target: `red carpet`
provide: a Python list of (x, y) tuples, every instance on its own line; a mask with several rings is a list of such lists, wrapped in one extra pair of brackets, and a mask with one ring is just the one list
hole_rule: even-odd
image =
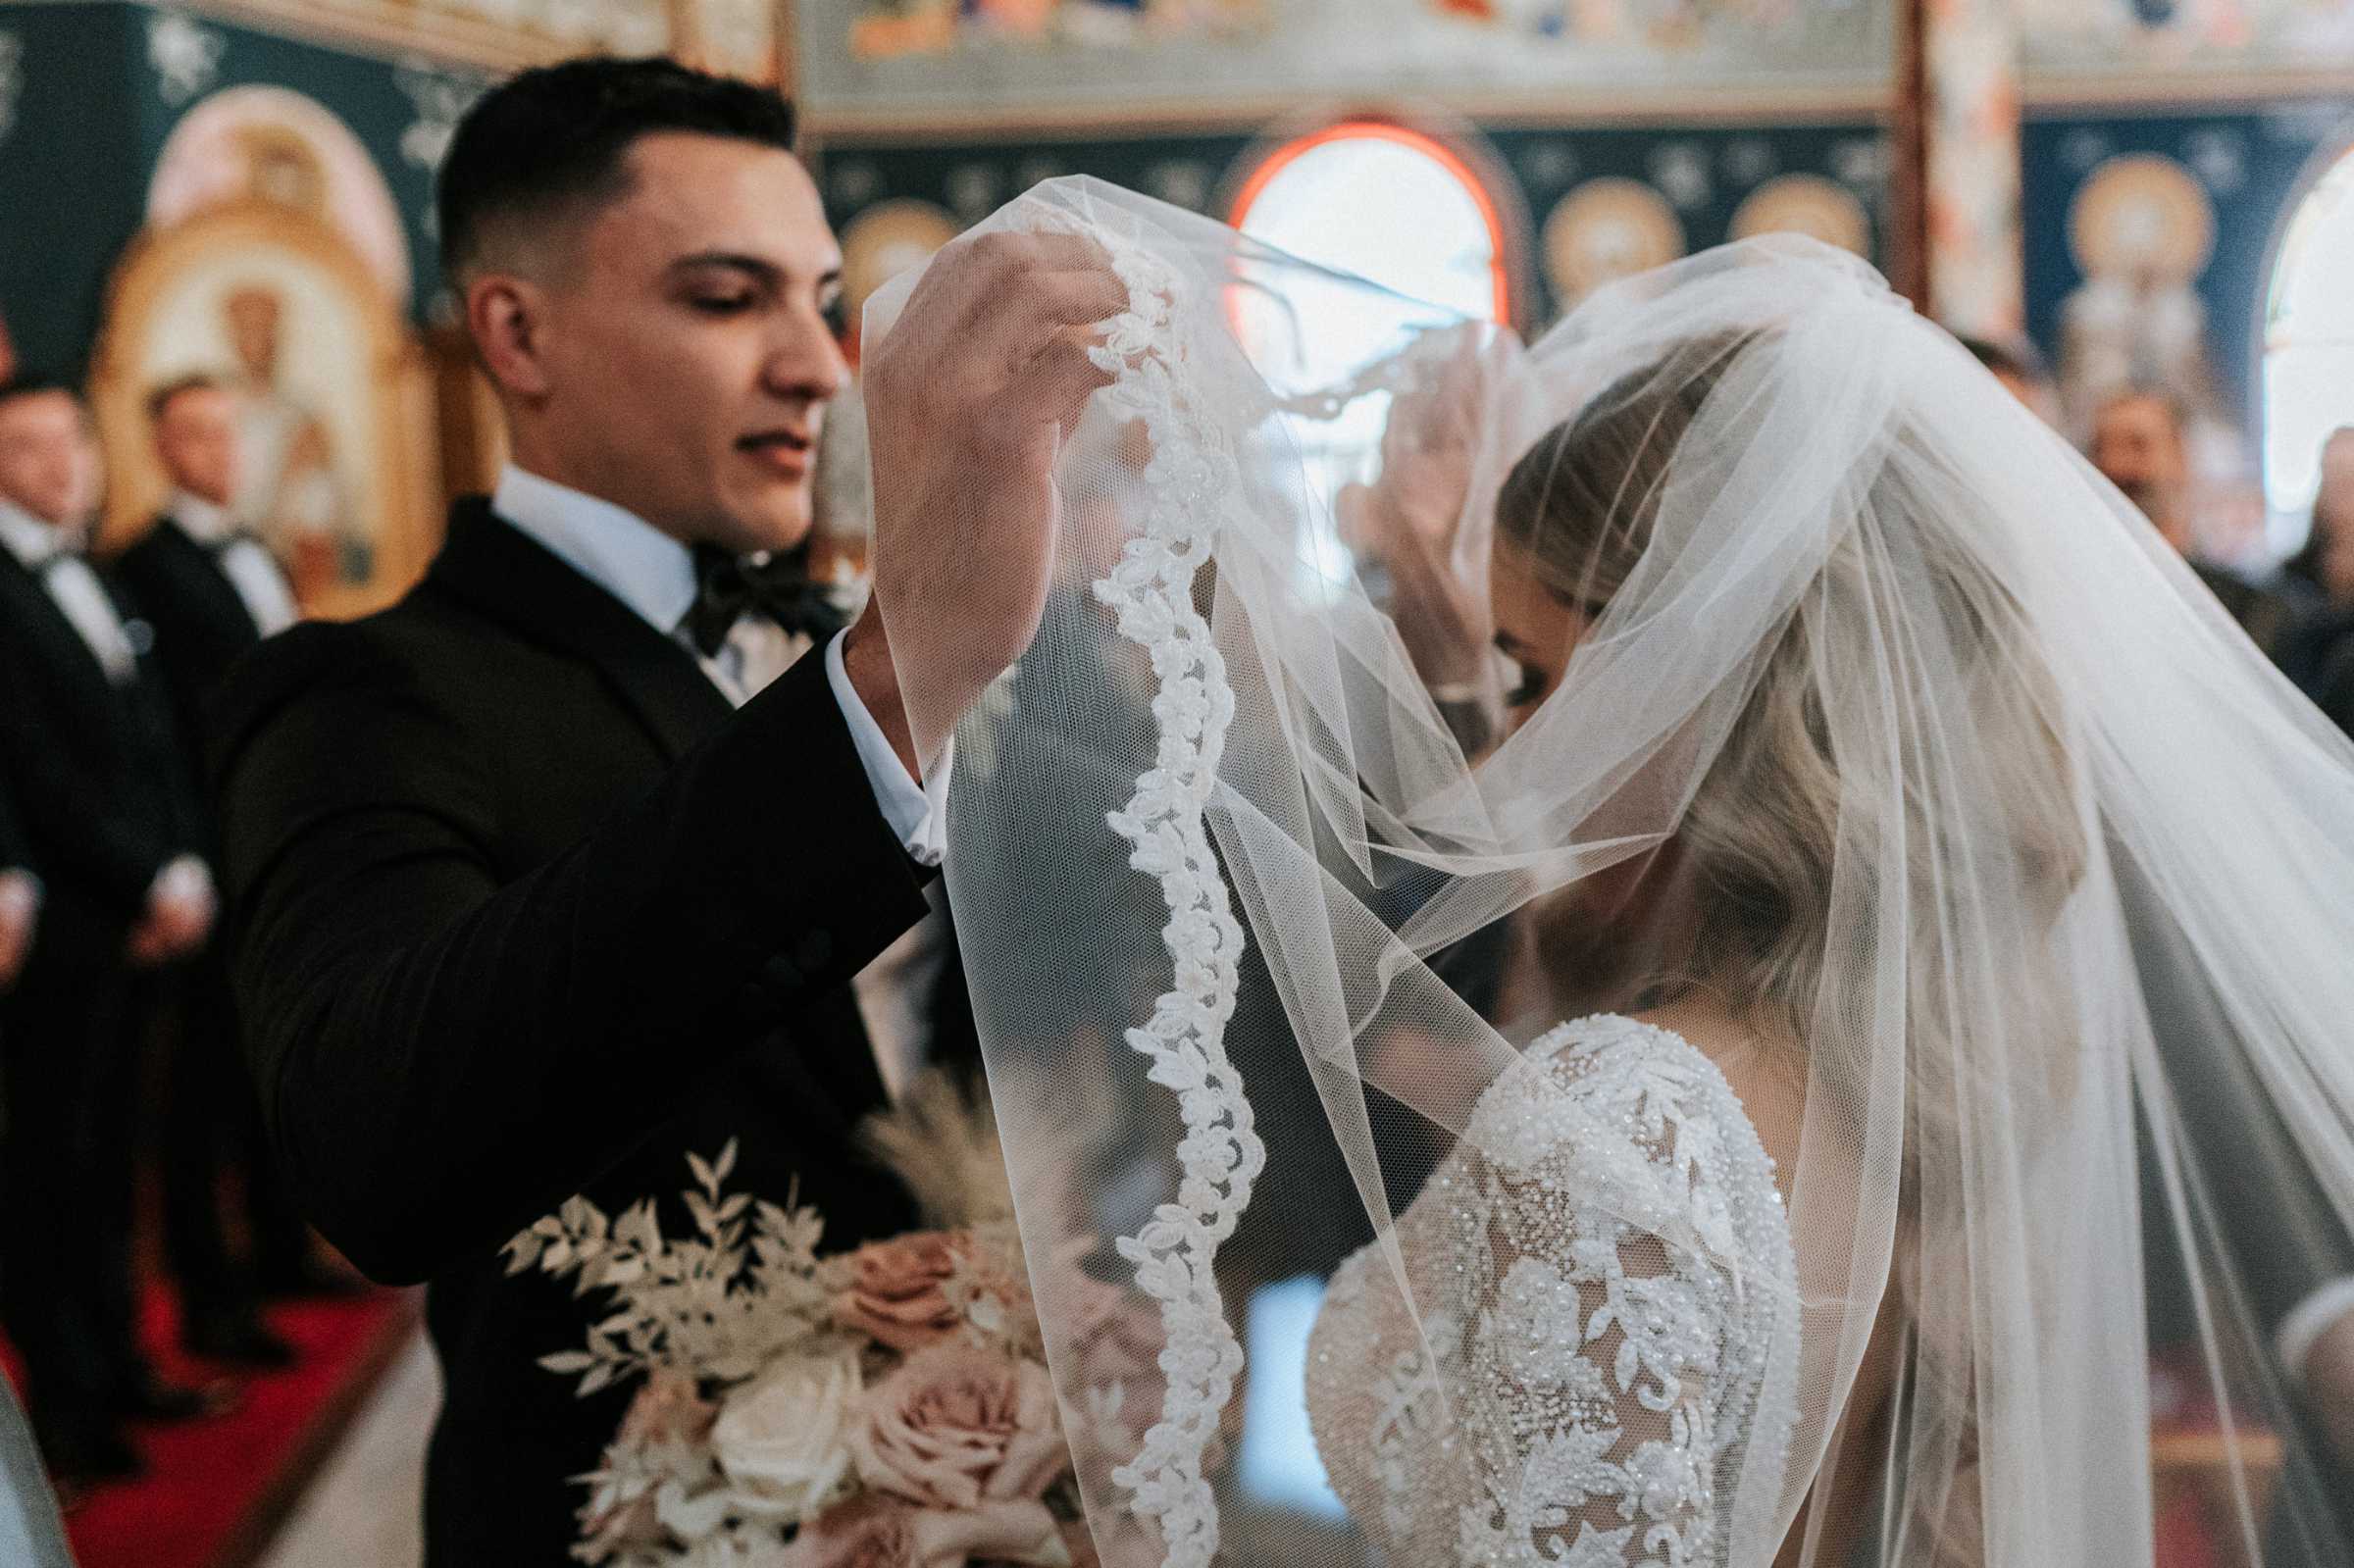
[[(241, 1378), (238, 1404), (225, 1415), (182, 1425), (134, 1427), (133, 1439), (147, 1459), (148, 1473), (136, 1482), (97, 1489), (66, 1521), (79, 1568), (237, 1568), (261, 1551), (416, 1319), (416, 1297), (410, 1292), (375, 1291), (356, 1297), (289, 1302), (269, 1310), (269, 1325), (297, 1349), (299, 1360), (286, 1371)], [(159, 1369), (177, 1382), (219, 1377), (221, 1369), (192, 1361), (178, 1349), (175, 1302), (167, 1290), (150, 1287), (143, 1299), (143, 1339)], [(0, 1358), (12, 1378), (21, 1378), (14, 1351), (0, 1345)]]

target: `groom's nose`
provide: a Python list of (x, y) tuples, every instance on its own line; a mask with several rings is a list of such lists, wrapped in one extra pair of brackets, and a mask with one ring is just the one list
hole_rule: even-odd
[(850, 369), (830, 328), (819, 317), (807, 322), (794, 319), (780, 332), (761, 368), (763, 390), (790, 401), (823, 401), (839, 395), (849, 383)]

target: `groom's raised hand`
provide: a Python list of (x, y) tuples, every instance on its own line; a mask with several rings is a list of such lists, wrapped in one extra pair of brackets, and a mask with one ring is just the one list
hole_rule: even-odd
[(848, 673), (878, 714), (872, 639), (884, 626), (913, 739), (906, 761), (930, 760), (982, 690), (1026, 650), (1041, 623), (1055, 546), (1058, 506), (1052, 471), (1061, 446), (1092, 394), (1112, 379), (1090, 358), (1096, 326), (1127, 309), (1128, 294), (1100, 245), (1079, 235), (999, 231), (970, 236), (942, 251), (913, 290), (900, 317), (871, 349), (865, 376), (875, 504), (875, 598), (882, 621), (862, 623), (845, 651)]

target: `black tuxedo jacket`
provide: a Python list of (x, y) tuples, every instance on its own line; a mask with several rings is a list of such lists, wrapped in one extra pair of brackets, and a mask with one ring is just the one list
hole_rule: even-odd
[(158, 661), (180, 733), (192, 754), (202, 754), (207, 706), (236, 660), (261, 640), (261, 631), (212, 551), (167, 514), (115, 562), (115, 573), (156, 633)]
[(537, 1275), (507, 1278), (497, 1249), (514, 1233), (578, 1190), (608, 1211), (688, 1186), (687, 1155), (742, 1139), (733, 1187), (782, 1200), (792, 1183), (827, 1215), (829, 1247), (906, 1228), (914, 1219), (904, 1193), (858, 1152), (851, 1132), (884, 1095), (847, 981), (925, 911), (921, 874), (882, 816), (817, 655), (734, 712), (688, 652), (476, 500), (456, 508), (447, 543), (421, 585), (390, 611), (351, 624), (295, 627), (240, 664), (214, 718), (230, 934), (249, 1052), (281, 1169), (316, 1224), (373, 1277), (424, 1281), (447, 1391), (428, 1462), (427, 1555), (432, 1564), (561, 1564), (583, 1490), (568, 1479), (593, 1468), (629, 1391), (581, 1400), (536, 1358), (579, 1344), (600, 1307)]
[(31, 869), (31, 857), (13, 803), (13, 788), (5, 756), (17, 748), (14, 739), (0, 737), (0, 869)]
[[(144, 657), (138, 680), (118, 687), (33, 572), (0, 549), (0, 709), (10, 733), (3, 759), (20, 828), (48, 886), (30, 964), (102, 971), (119, 963), (127, 932), (143, 911), (146, 892), (164, 864), (201, 843), (197, 807), (155, 671)], [(136, 636), (135, 617), (119, 597), (116, 605)]]

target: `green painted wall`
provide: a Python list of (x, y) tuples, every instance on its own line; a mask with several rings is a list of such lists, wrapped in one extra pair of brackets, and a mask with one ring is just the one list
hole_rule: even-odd
[(248, 83), (286, 87), (315, 99), (344, 121), (365, 147), (393, 194), (409, 244), (420, 318), (432, 310), (435, 292), (430, 218), (435, 141), (420, 100), (478, 91), (485, 78), (238, 26), (205, 15), (179, 14), (215, 42), (211, 70), (194, 95), (174, 91), (150, 59), (150, 27), (166, 11), (121, 0), (40, 0), (0, 4), (0, 34), (14, 36), (20, 91), (11, 128), (0, 144), (0, 312), (26, 366), (54, 374), (78, 375), (95, 337), (106, 276), (142, 222), (147, 178), (179, 116), (212, 93)]

